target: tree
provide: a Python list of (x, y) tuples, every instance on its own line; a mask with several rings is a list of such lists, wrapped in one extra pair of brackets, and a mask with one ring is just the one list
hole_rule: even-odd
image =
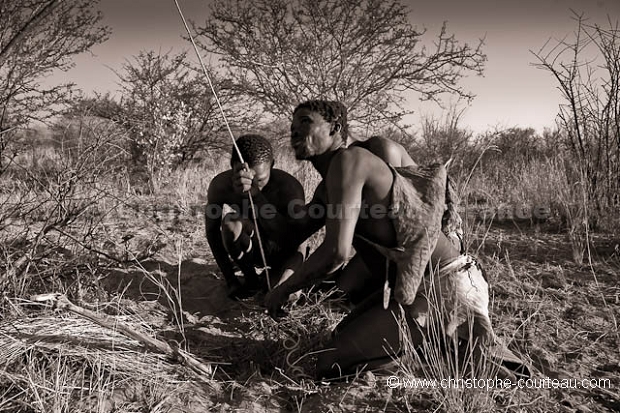
[[(156, 182), (155, 178), (175, 167), (185, 165), (202, 151), (224, 147), (229, 150), (231, 142), (219, 109), (214, 100), (212, 92), (206, 82), (187, 62), (185, 53), (173, 55), (149, 51), (140, 53), (124, 65), (118, 74), (121, 99), (116, 100), (107, 95), (83, 100), (73, 112), (84, 113), (84, 108), (93, 115), (114, 121), (127, 132), (129, 147), (134, 172), (143, 172), (151, 187)], [(242, 106), (238, 100), (227, 93), (224, 87), (220, 87), (218, 94), (231, 127), (245, 129), (254, 123), (254, 113), (248, 105)], [(214, 79), (217, 86), (224, 86), (218, 79)], [(136, 170), (139, 166), (144, 167), (142, 171)]]
[(425, 99), (437, 99), (441, 93), (448, 92), (471, 98), (458, 84), (463, 75), (471, 72), (481, 74), (486, 57), (481, 51), (482, 41), (475, 47), (459, 43), (453, 35), (449, 35), (444, 24), (431, 49), (423, 45), (425, 30), (418, 30), (409, 23), (407, 9), (396, 0), (216, 0), (211, 9), (211, 16), (201, 28), (195, 24), (198, 42), (204, 50), (217, 54), (235, 91), (261, 103), (266, 111), (277, 117), (289, 114), (296, 103), (309, 98), (324, 98), (341, 100), (348, 106), (351, 120), (366, 124), (381, 120), (396, 122), (407, 112), (403, 109), (404, 98), (401, 91), (418, 91)]
[(44, 120), (56, 114), (62, 104), (66, 103), (74, 87), (71, 83), (47, 87), (42, 86), (38, 81), (56, 70), (67, 70), (72, 66), (71, 57), (87, 50), (93, 46), (106, 40), (109, 34), (109, 28), (100, 25), (102, 14), (93, 7), (94, 2), (87, 0), (64, 1), (60, 0), (0, 0), (0, 172), (10, 156), (9, 148), (14, 142), (16, 136), (15, 132), (32, 120)]
[(620, 187), (620, 26), (609, 21), (609, 27), (588, 24), (582, 15), (575, 14), (577, 28), (572, 38), (567, 37), (554, 43), (548, 42), (535, 54), (538, 67), (549, 72), (554, 77), (565, 103), (560, 106), (558, 122), (568, 141), (568, 145), (579, 166), (586, 187), (588, 201), (593, 202), (598, 216), (608, 208), (617, 206)]

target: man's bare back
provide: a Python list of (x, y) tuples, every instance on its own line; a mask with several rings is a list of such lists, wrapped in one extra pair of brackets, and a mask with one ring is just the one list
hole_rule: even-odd
[(380, 136), (373, 136), (364, 141), (355, 141), (348, 146), (351, 147), (360, 147), (366, 149), (389, 164), (395, 167), (404, 167), (413, 165), (417, 165), (402, 145), (390, 139)]
[[(392, 140), (379, 136), (375, 136), (363, 141), (354, 141), (347, 147), (351, 148), (355, 147), (365, 149), (381, 159), (386, 163), (394, 167), (403, 167), (417, 165), (402, 145)], [(327, 200), (325, 189), (325, 181), (321, 181), (315, 190), (313, 201), (325, 205)]]
[[(291, 143), (298, 159), (308, 159), (323, 178), (324, 194), (315, 194), (315, 198), (323, 196), (326, 205), (340, 207), (341, 214), (327, 217), (325, 239), (299, 270), (267, 295), (265, 303), (272, 316), (291, 292), (320, 281), (340, 268), (348, 258), (353, 244), (358, 250), (359, 238), (366, 238), (369, 243), (361, 255), (373, 275), (388, 278), (395, 272), (395, 263), (377, 250), (376, 246), (392, 248), (397, 244), (397, 231), (410, 231), (412, 228), (398, 228), (389, 213), (396, 183), (405, 185), (403, 176), (379, 157), (356, 144), (346, 149), (340, 133), (346, 123), (346, 111), (338, 113), (338, 103), (321, 101), (310, 101), (296, 107), (291, 128)], [(338, 326), (332, 339), (317, 359), (317, 377), (335, 377), (355, 371), (356, 366), (372, 367), (375, 361), (383, 363), (396, 357), (385, 348), (395, 351), (400, 347), (401, 329), (396, 320), (400, 304), (390, 295), (387, 304), (370, 297)], [(486, 338), (492, 337), (488, 315), (488, 287), (477, 267), (474, 272), (456, 270), (455, 277), (442, 278), (452, 286), (464, 280), (470, 280), (466, 288), (480, 290), (480, 301), (472, 304), (471, 309), (476, 314), (474, 330)], [(456, 262), (459, 253), (439, 230), (439, 218), (436, 213), (432, 219), (439, 235), (430, 260), (432, 265)], [(412, 342), (419, 343), (421, 339), (415, 319), (410, 315), (407, 321), (410, 325)], [(368, 208), (386, 212), (383, 216), (361, 214)], [(405, 313), (417, 314), (416, 300)], [(425, 230), (426, 222), (420, 222), (421, 227), (413, 229), (422, 235)], [(402, 218), (416, 223), (418, 218), (409, 215)], [(436, 196), (442, 196), (441, 191), (435, 191)], [(472, 339), (480, 344), (485, 340)]]

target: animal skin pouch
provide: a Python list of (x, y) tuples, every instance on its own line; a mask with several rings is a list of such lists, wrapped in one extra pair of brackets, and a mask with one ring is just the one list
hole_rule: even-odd
[(396, 247), (386, 247), (369, 240), (364, 239), (379, 252), (395, 263), (396, 269), (394, 284), (394, 298), (400, 305), (411, 305), (415, 300), (418, 288), (424, 276), (425, 270), (441, 232), (442, 218), (445, 208), (447, 172), (443, 165), (436, 164), (427, 167), (415, 166), (392, 169), (394, 178), (390, 205), (392, 222), (396, 231)]

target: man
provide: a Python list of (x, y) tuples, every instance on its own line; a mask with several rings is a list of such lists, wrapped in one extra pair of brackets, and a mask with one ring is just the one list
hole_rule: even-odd
[[(289, 174), (281, 170), (273, 168), (274, 158), (272, 146), (265, 138), (259, 135), (243, 135), (235, 141), (245, 163), (241, 163), (236, 147), (232, 148), (231, 169), (221, 173), (214, 178), (209, 185), (205, 219), (207, 239), (217, 264), (226, 280), (228, 296), (232, 298), (246, 298), (254, 294), (261, 287), (255, 267), (264, 267), (259, 245), (258, 233), (260, 233), (268, 267), (273, 275), (281, 273), (285, 262), (289, 265), (298, 265), (303, 259), (300, 243), (292, 239), (290, 225), (292, 221), (288, 213), (290, 205), (304, 205), (304, 190), (299, 181)], [(243, 284), (236, 278), (233, 262), (237, 264), (244, 276)], [(234, 210), (224, 215), (225, 204)], [(258, 221), (258, 232), (255, 227), (254, 214)]]
[[(392, 140), (379, 136), (374, 136), (364, 141), (354, 141), (348, 146), (356, 146), (364, 148), (368, 150), (395, 168), (402, 167), (417, 166), (416, 162), (410, 156), (402, 145)], [(446, 210), (443, 215), (442, 220), (442, 230), (455, 247), (462, 253), (464, 252), (462, 223), (462, 219), (456, 210), (455, 203), (458, 203), (458, 196), (453, 183), (449, 176), (446, 191)], [(346, 115), (346, 108), (341, 109)]]
[[(379, 278), (373, 278), (364, 264), (360, 254), (355, 254), (344, 268), (340, 270), (331, 277), (341, 291), (345, 292), (353, 304), (359, 303), (383, 284)], [(366, 149), (390, 165), (396, 168), (403, 167), (418, 166), (402, 145), (392, 140), (379, 136), (373, 136), (364, 141), (354, 141), (348, 145)], [(462, 222), (460, 216), (456, 210), (454, 203), (457, 198), (456, 191), (448, 178), (446, 193), (446, 209), (442, 218), (442, 230), (449, 240), (460, 252), (464, 252)], [(341, 110), (346, 120), (346, 108), (342, 106)], [(335, 101), (335, 105), (342, 105)], [(362, 279), (367, 281), (362, 283)]]
[[(361, 254), (354, 254), (344, 267), (332, 274), (327, 281), (336, 285), (353, 304), (358, 304), (383, 285), (383, 280), (372, 276), (361, 258)], [(348, 147), (357, 147), (366, 149), (393, 167), (418, 166), (402, 145), (392, 140), (379, 136), (374, 136), (364, 141), (352, 140)], [(463, 252), (462, 224), (461, 219), (455, 209), (454, 202), (457, 198), (455, 190), (449, 180), (446, 195), (446, 209), (442, 218), (442, 229), (448, 238), (459, 251)], [(307, 211), (317, 207), (321, 210), (327, 210), (326, 204), (325, 181), (322, 181), (316, 189), (313, 199), (305, 208), (305, 223), (302, 219), (297, 222), (298, 227), (301, 226), (297, 233), (304, 240), (325, 224), (325, 214), (313, 219)], [(347, 123), (347, 109), (341, 102), (330, 102), (323, 110), (323, 115), (330, 121), (337, 117), (342, 125), (340, 133), (345, 144), (349, 137)], [(362, 253), (368, 247), (364, 244), (357, 243)]]
[[(493, 338), (488, 315), (488, 287), (479, 269), (469, 260), (463, 260), (458, 251), (441, 231), (441, 217), (445, 209), (446, 173), (444, 167), (427, 169), (413, 167), (395, 169), (379, 157), (360, 146), (345, 147), (347, 131), (346, 113), (338, 102), (308, 101), (295, 108), (291, 129), (291, 143), (297, 158), (310, 161), (323, 179), (314, 197), (315, 201), (336, 207), (338, 213), (326, 216), (326, 232), (324, 241), (297, 271), (266, 296), (265, 303), (272, 316), (292, 292), (319, 282), (342, 267), (349, 257), (353, 245), (369, 271), (370, 279), (360, 279), (352, 288), (364, 289), (366, 285), (385, 284), (383, 304), (379, 293), (369, 297), (337, 327), (333, 339), (317, 357), (317, 376), (331, 378), (354, 372), (361, 365), (371, 366), (378, 360), (382, 363), (396, 356), (385, 348), (400, 349), (400, 329), (396, 319), (400, 303), (404, 306), (413, 336), (428, 311), (424, 294), (417, 295), (428, 262), (444, 274), (449, 270), (457, 276), (440, 278), (450, 292), (454, 290), (464, 299), (464, 309), (472, 311), (471, 326), (450, 316), (461, 316), (450, 297), (444, 300), (448, 305), (446, 334), (454, 336), (470, 330), (474, 335), (474, 340), (480, 344)], [(472, 285), (476, 293), (469, 294)]]

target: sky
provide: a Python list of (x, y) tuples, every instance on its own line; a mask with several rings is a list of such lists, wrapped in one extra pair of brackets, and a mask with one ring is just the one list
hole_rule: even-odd
[[(488, 59), (483, 77), (472, 76), (462, 80), (462, 86), (477, 96), (470, 104), (456, 103), (464, 110), (460, 125), (478, 134), (493, 128), (532, 127), (539, 131), (546, 127), (552, 127), (562, 98), (550, 74), (531, 65), (536, 60), (530, 51), (538, 51), (550, 38), (560, 39), (570, 34), (577, 28), (570, 9), (584, 14), (590, 23), (606, 24), (608, 15), (614, 22), (620, 19), (620, 0), (402, 0), (410, 9), (410, 22), (419, 28), (427, 28), (429, 36), (437, 33), (445, 20), (449, 29), (461, 41), (475, 44), (480, 37), (485, 39), (484, 51)], [(119, 71), (123, 63), (142, 50), (151, 50), (174, 53), (190, 49), (191, 45), (180, 37), (186, 33), (172, 0), (101, 0), (99, 7), (104, 15), (104, 23), (113, 30), (108, 41), (93, 48), (91, 52), (75, 58), (75, 67), (68, 72), (55, 74), (45, 82), (72, 81), (87, 93), (98, 92), (103, 93), (117, 90), (117, 76), (113, 70)], [(420, 118), (427, 116), (441, 117), (446, 112), (433, 103), (420, 102), (416, 95), (408, 96), (408, 108), (416, 113), (406, 118), (405, 122), (419, 128)], [(200, 23), (209, 15), (208, 0), (178, 0), (186, 18)], [(195, 60), (192, 50), (190, 56)]]

